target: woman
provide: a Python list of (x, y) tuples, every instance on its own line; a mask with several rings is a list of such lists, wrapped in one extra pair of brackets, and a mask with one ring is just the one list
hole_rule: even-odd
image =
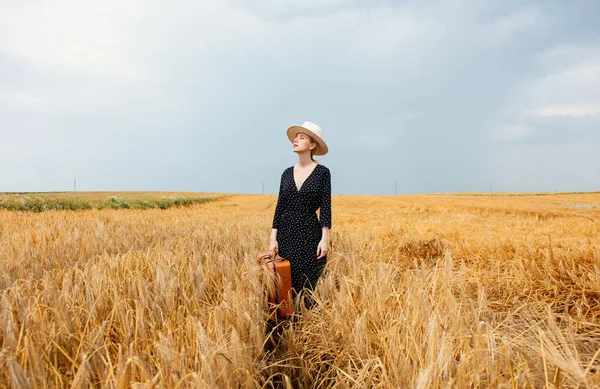
[[(290, 261), (294, 297), (298, 295), (306, 289), (314, 290), (327, 262), (328, 244), (328, 236), (331, 225), (331, 181), (329, 169), (313, 159), (313, 155), (325, 155), (328, 151), (327, 145), (323, 139), (321, 127), (307, 120), (300, 126), (295, 125), (288, 128), (287, 135), (293, 146), (293, 151), (297, 153), (299, 159), (297, 164), (284, 170), (281, 179), (279, 194), (272, 225), (270, 252), (273, 257), (276, 252)], [(305, 298), (305, 303), (309, 306), (313, 305), (309, 298)], [(320, 221), (315, 212), (320, 208)]]

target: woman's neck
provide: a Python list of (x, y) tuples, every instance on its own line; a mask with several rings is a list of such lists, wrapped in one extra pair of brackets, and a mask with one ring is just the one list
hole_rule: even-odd
[(298, 155), (299, 157), (298, 166), (301, 167), (305, 167), (313, 165), (315, 162), (311, 158), (310, 152), (306, 153), (303, 153)]

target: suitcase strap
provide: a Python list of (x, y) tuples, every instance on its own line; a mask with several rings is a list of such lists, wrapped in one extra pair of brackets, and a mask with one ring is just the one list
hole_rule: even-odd
[[(275, 278), (274, 284), (275, 288), (275, 301), (280, 301), (279, 298), (279, 286), (277, 280), (278, 275), (276, 266), (273, 263), (273, 270)], [(275, 261), (271, 261), (269, 262), (273, 262)]]

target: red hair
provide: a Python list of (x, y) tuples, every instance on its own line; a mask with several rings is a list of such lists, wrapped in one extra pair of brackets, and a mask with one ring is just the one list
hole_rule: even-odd
[(313, 157), (315, 152), (318, 150), (319, 146), (319, 144), (309, 135), (307, 135), (309, 138), (311, 142), (316, 144), (316, 147), (313, 149), (311, 149), (311, 160), (314, 162), (318, 162), (316, 161), (315, 161)]

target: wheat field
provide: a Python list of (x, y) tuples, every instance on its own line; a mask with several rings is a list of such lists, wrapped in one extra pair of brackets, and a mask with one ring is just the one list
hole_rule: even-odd
[(166, 209), (117, 209), (29, 212), (0, 210), (0, 388), (522, 388), (573, 388), (600, 387), (600, 193), (540, 195), (478, 194), (394, 196), (332, 196), (333, 221), (327, 267), (314, 295), (318, 303), (311, 311), (302, 306), (295, 319), (271, 328), (265, 294), (265, 275), (256, 262), (256, 254), (267, 249), (276, 195), (229, 195), (207, 203)]

